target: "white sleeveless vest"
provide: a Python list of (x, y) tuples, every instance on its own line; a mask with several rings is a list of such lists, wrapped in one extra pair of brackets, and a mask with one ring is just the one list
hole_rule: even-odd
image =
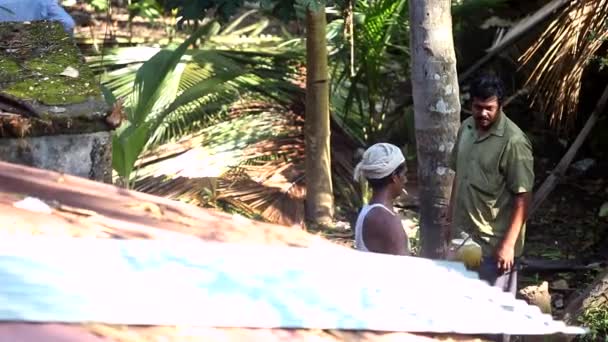
[(360, 251), (369, 252), (369, 251), (365, 245), (363, 238), (363, 226), (365, 218), (372, 208), (380, 207), (384, 209), (394, 216), (395, 214), (388, 208), (382, 204), (378, 203), (369, 205), (365, 205), (361, 210), (358, 216), (355, 227), (355, 248)]

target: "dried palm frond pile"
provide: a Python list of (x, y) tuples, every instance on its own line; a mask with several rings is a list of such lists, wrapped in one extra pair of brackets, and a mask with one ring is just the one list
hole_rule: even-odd
[(533, 68), (525, 85), (533, 89), (532, 98), (534, 104), (539, 104), (542, 111), (550, 114), (550, 126), (561, 133), (569, 133), (573, 127), (575, 121), (581, 87), (581, 79), (588, 64), (608, 37), (608, 0), (581, 0), (573, 1), (560, 12), (548, 25), (537, 41), (520, 58), (522, 65)]
[[(305, 149), (303, 131), (304, 120), (303, 111), (295, 105), (291, 108), (275, 103), (245, 100), (231, 106), (227, 117), (195, 134), (187, 136), (177, 142), (165, 144), (143, 155), (138, 162), (135, 189), (160, 196), (176, 199), (200, 206), (217, 207), (269, 222), (290, 226), (302, 226), (304, 219), (305, 182), (304, 171)], [(352, 206), (358, 206), (358, 188), (352, 182), (352, 155), (358, 146), (334, 123), (332, 129), (332, 164), (334, 184), (337, 184), (336, 195)]]
[(260, 139), (243, 148), (239, 165), (231, 169), (221, 177), (217, 190), (217, 200), (226, 202), (231, 206), (247, 213), (251, 216), (259, 215), (263, 220), (284, 225), (302, 225), (304, 216), (304, 208), (305, 190), (303, 170), (304, 156), (303, 122), (302, 118), (286, 108), (268, 103), (264, 109), (272, 114), (273, 120), (272, 128), (279, 131), (278, 134)]

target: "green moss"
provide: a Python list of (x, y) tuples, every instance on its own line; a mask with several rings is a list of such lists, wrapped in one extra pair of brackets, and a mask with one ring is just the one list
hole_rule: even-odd
[(68, 53), (62, 52), (58, 52), (51, 54), (43, 56), (45, 57), (36, 58), (29, 60), (24, 63), (24, 67), (29, 70), (40, 73), (43, 76), (51, 76), (58, 75), (64, 71), (69, 66), (78, 70), (79, 65), (81, 64), (78, 59)]
[(3, 79), (7, 77), (14, 77), (19, 74), (20, 68), (17, 62), (9, 58), (6, 58), (0, 57), (0, 75)]
[[(80, 57), (79, 51), (58, 23), (38, 22), (30, 24), (22, 24), (6, 23), (0, 24), (0, 40), (9, 46), (15, 46), (15, 48), (0, 52), (0, 90), (25, 100), (33, 100), (48, 105), (67, 105), (86, 101), (89, 96), (100, 97), (101, 93), (93, 74)], [(71, 77), (59, 75), (68, 67), (78, 70), (78, 77)]]
[(88, 83), (77, 79), (70, 79), (60, 76), (47, 77), (43, 80), (28, 79), (20, 82), (14, 83), (4, 90), (7, 93), (22, 99), (36, 100), (49, 105), (59, 105), (83, 102), (90, 96), (94, 96), (98, 94)]

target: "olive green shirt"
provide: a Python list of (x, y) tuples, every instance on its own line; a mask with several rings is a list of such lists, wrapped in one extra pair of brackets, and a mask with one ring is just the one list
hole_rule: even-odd
[[(481, 245), (484, 257), (493, 255), (496, 246), (503, 238), (511, 223), (514, 199), (514, 195), (532, 191), (534, 181), (533, 158), (531, 143), (523, 131), (502, 112), (498, 119), (489, 130), (480, 135), (476, 129), (474, 120), (471, 116), (463, 122), (459, 130), (457, 141), (452, 153), (450, 166), (456, 173), (457, 186), (452, 221), (456, 230), (465, 232), (472, 236), (475, 241)], [(515, 256), (521, 256), (525, 235), (525, 223), (515, 246)]]

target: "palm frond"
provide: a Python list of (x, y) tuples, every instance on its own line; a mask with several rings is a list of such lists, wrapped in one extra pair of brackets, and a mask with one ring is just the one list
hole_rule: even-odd
[(357, 32), (360, 32), (362, 39), (365, 45), (369, 50), (363, 57), (367, 58), (371, 61), (380, 60), (398, 23), (397, 19), (405, 8), (406, 1), (383, 0), (374, 2), (368, 9), (365, 14), (364, 23)]
[[(143, 152), (135, 164), (133, 182), (135, 189), (200, 205), (217, 207), (238, 212), (244, 215), (287, 225), (300, 225), (303, 221), (305, 190), (304, 170), (303, 103), (304, 94), (302, 68), (303, 50), (301, 45), (275, 44), (275, 40), (259, 34), (262, 25), (240, 29), (235, 25), (204, 41), (198, 50), (186, 50), (177, 65), (180, 69), (179, 79), (169, 105), (154, 109), (148, 114), (154, 122), (159, 122)], [(117, 57), (104, 60), (90, 60), (98, 70), (105, 70), (104, 83), (118, 97), (129, 99), (136, 72), (145, 59), (131, 56), (136, 50), (132, 49), (121, 57), (119, 50), (115, 50)], [(341, 185), (337, 192), (356, 202), (358, 187), (353, 187), (351, 156), (358, 146), (334, 122), (332, 140), (337, 149), (332, 152), (339, 157), (331, 159), (336, 183)], [(234, 32), (251, 35), (237, 36)]]
[[(244, 28), (229, 27), (205, 41), (200, 49), (186, 51), (177, 67), (179, 82), (170, 84), (177, 87), (173, 92), (169, 88), (162, 90), (157, 106), (148, 111), (150, 116), (163, 116), (163, 119), (155, 130), (146, 148), (151, 148), (196, 131), (204, 127), (215, 118), (223, 116), (230, 104), (244, 96), (272, 99), (282, 103), (287, 103), (295, 96), (301, 96), (303, 91), (294, 82), (297, 63), (303, 59), (303, 50), (276, 46), (276, 41), (282, 41), (278, 37), (260, 34), (260, 28), (265, 27), (264, 23), (250, 25)], [(106, 70), (102, 79), (104, 85), (113, 92), (116, 98), (122, 99), (125, 107), (137, 105), (137, 99), (131, 96), (137, 72), (147, 58), (163, 51), (159, 48), (133, 48), (113, 49), (104, 59), (92, 58), (88, 61), (95, 70)], [(177, 101), (171, 108), (166, 105), (173, 101)], [(213, 91), (208, 91), (211, 84), (215, 85)], [(197, 90), (205, 88), (205, 92)]]
[[(246, 208), (250, 211), (259, 215), (267, 221), (289, 226), (297, 225), (302, 226), (304, 218), (304, 209), (305, 187), (303, 183), (302, 166), (291, 163), (284, 163), (271, 161), (263, 165), (244, 165), (233, 175), (228, 174), (218, 186), (218, 200), (234, 204), (239, 203), (241, 207)], [(238, 177), (239, 173), (246, 177)]]
[[(137, 173), (136, 189), (181, 200), (238, 212), (243, 215), (289, 226), (302, 225), (304, 216), (305, 181), (303, 165), (305, 156), (302, 113), (296, 113), (281, 104), (244, 99), (233, 105), (222, 120), (207, 127), (199, 133), (173, 143), (165, 144), (147, 153), (140, 159), (141, 163)], [(352, 154), (358, 146), (333, 123), (332, 152), (336, 157), (332, 159), (333, 176), (336, 183), (342, 185), (336, 191), (337, 195), (355, 208), (360, 204), (358, 190), (352, 183)], [(216, 179), (213, 191), (186, 189), (193, 184), (183, 178)]]
[[(128, 188), (131, 184), (131, 175), (136, 160), (148, 144), (151, 136), (162, 123), (164, 119), (176, 105), (181, 103), (182, 95), (173, 100), (176, 95), (180, 77), (184, 67), (181, 61), (188, 47), (202, 37), (211, 35), (217, 28), (217, 24), (212, 21), (200, 28), (174, 50), (161, 50), (139, 68), (136, 73), (132, 91), (129, 95), (132, 99), (131, 105), (124, 107), (126, 114), (126, 119), (112, 134), (112, 166), (117, 172), (122, 181)], [(106, 86), (106, 93), (109, 91)], [(113, 100), (117, 100), (115, 95)]]
[[(231, 121), (221, 121), (202, 130), (200, 134), (188, 137), (179, 142), (164, 145), (144, 155), (137, 173), (138, 179), (135, 184), (136, 189), (191, 202), (207, 203), (200, 199), (207, 190), (189, 191), (185, 188), (193, 184), (183, 179), (217, 179), (217, 186), (212, 197), (215, 202), (220, 202), (248, 216), (257, 215), (269, 221), (290, 225), (300, 222), (298, 217), (303, 217), (303, 185), (294, 178), (281, 176), (289, 173), (288, 169), (293, 166), (291, 160), (303, 160), (303, 142), (292, 140), (295, 135), (301, 135), (301, 129), (290, 125), (289, 119), (284, 114), (284, 107), (263, 103), (242, 101), (240, 105), (233, 106), (227, 116)], [(295, 176), (302, 177), (301, 173)]]
[[(355, 6), (353, 15), (354, 29), (354, 58), (355, 66), (351, 66), (346, 57), (350, 54), (349, 47), (344, 42), (344, 21), (340, 20), (330, 24), (331, 41), (336, 47), (332, 50), (338, 62), (332, 73), (332, 101), (334, 105), (336, 119), (347, 126), (348, 133), (357, 139), (366, 141), (374, 140), (374, 136), (380, 133), (377, 128), (383, 125), (383, 117), (394, 104), (390, 100), (393, 90), (389, 85), (401, 78), (407, 69), (408, 52), (407, 45), (408, 27), (404, 25), (407, 15), (407, 2), (403, 0), (382, 0), (378, 1), (358, 1)], [(394, 59), (400, 59), (398, 64), (389, 62)], [(351, 76), (351, 67), (355, 72)]]
[(566, 7), (552, 20), (536, 42), (519, 58), (523, 65), (532, 69), (526, 84), (533, 89), (532, 94), (533, 104), (539, 104), (542, 111), (550, 114), (550, 125), (560, 133), (569, 133), (573, 127), (575, 122), (583, 73), (588, 65), (590, 60), (597, 52), (608, 37), (608, 0), (597, 0), (595, 1), (578, 1), (572, 2)]

